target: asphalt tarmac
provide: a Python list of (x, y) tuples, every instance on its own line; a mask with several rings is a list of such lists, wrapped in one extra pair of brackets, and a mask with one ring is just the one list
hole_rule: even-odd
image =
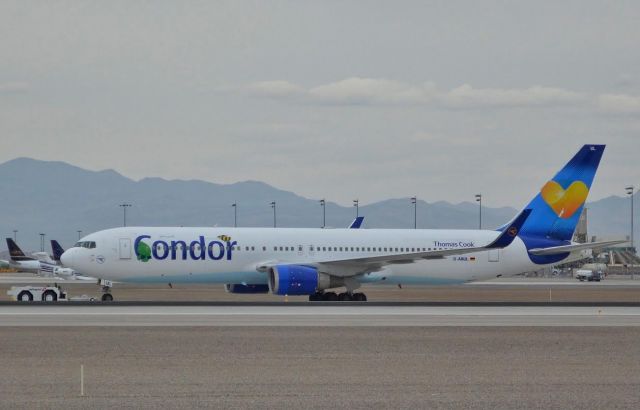
[[(387, 408), (482, 409), (547, 408), (570, 409), (640, 408), (640, 286), (622, 281), (603, 284), (527, 279), (533, 283), (501, 283), (432, 288), (375, 286), (364, 287), (371, 301), (436, 302), (407, 304), (385, 303), (366, 306), (318, 306), (300, 302), (306, 298), (286, 298), (270, 295), (227, 295), (219, 286), (116, 285), (113, 293), (118, 301), (174, 301), (164, 307), (144, 304), (86, 306), (69, 304), (52, 305), (0, 306), (0, 408), (333, 408), (368, 409)], [(71, 295), (98, 293), (94, 283), (64, 283)], [(261, 305), (221, 304), (180, 306), (181, 301), (266, 302)], [(0, 297), (6, 300), (5, 292), (12, 283), (0, 282)], [(436, 303), (440, 301), (461, 303), (457, 306)], [(82, 397), (80, 367), (84, 373)], [(286, 300), (294, 305), (273, 305)]]
[[(638, 408), (640, 385), (640, 327), (221, 327), (0, 327), (2, 375), (0, 379), (0, 408), (306, 408), (395, 409), (412, 408), (454, 409), (465, 408), (494, 409), (552, 408), (561, 409), (589, 409)], [(80, 395), (80, 365), (84, 368), (84, 396)]]
[[(590, 282), (582, 282), (569, 278), (499, 278), (493, 281), (479, 282), (454, 286), (411, 286), (369, 285), (363, 286), (360, 290), (366, 293), (369, 301), (433, 302), (441, 301), (454, 302), (640, 302), (640, 280), (610, 279), (598, 283)], [(252, 302), (308, 301), (308, 297), (294, 296), (287, 297), (268, 294), (232, 294), (225, 292), (222, 285), (190, 284), (146, 284), (134, 284), (116, 283), (111, 291), (116, 301), (227, 301)], [(11, 286), (21, 284), (55, 284), (55, 280), (37, 277), (32, 274), (0, 274), (0, 301), (10, 300), (6, 293)], [(72, 296), (100, 297), (100, 289), (95, 283), (80, 281), (57, 281)]]
[(288, 327), (310, 326), (365, 327), (480, 326), (553, 326), (560, 327), (583, 326), (640, 326), (640, 306), (454, 306), (350, 305), (341, 306), (301, 305), (288, 306), (284, 305), (259, 306), (249, 305), (187, 306), (164, 305), (160, 306), (111, 306), (107, 304), (74, 306), (36, 305), (3, 306), (0, 310), (0, 326), (33, 326), (41, 328), (60, 326), (131, 326), (136, 327), (159, 326), (215, 326), (250, 327), (255, 326)]

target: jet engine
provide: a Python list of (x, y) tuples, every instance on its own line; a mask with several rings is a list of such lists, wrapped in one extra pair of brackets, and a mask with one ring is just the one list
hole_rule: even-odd
[(273, 294), (282, 295), (311, 295), (322, 290), (336, 287), (343, 286), (344, 282), (341, 278), (337, 278), (327, 274), (319, 272), (315, 267), (300, 265), (277, 265), (269, 269), (269, 288)]

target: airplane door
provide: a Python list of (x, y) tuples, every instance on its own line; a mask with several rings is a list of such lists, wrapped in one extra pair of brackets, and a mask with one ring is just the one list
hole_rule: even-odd
[(298, 254), (299, 256), (303, 256), (304, 252), (304, 249), (302, 245), (298, 245)]
[(491, 262), (499, 262), (500, 249), (495, 249), (494, 250), (490, 250), (486, 253), (488, 253), (488, 261)]
[(131, 239), (129, 238), (120, 238), (119, 241), (119, 258), (122, 259), (131, 259)]
[(315, 250), (313, 245), (309, 245), (308, 248), (308, 253), (310, 257), (313, 257), (315, 254)]

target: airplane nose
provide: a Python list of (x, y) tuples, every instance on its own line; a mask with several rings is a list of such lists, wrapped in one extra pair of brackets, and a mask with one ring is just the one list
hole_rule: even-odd
[(73, 263), (73, 254), (72, 250), (67, 250), (61, 255), (60, 260), (63, 266), (68, 267), (72, 265)]

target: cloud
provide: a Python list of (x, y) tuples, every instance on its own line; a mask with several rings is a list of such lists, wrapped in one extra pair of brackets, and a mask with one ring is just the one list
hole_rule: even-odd
[(23, 93), (28, 91), (30, 87), (28, 83), (24, 82), (9, 82), (5, 83), (0, 83), (0, 93), (4, 94), (17, 93)]
[(281, 80), (276, 80), (274, 81), (267, 81), (255, 82), (247, 85), (242, 89), (248, 94), (260, 97), (273, 98), (286, 98), (294, 96), (299, 96), (305, 92), (304, 88), (287, 81)]
[(474, 88), (467, 83), (450, 90), (441, 90), (433, 83), (429, 82), (417, 85), (387, 79), (352, 77), (340, 81), (316, 86), (309, 89), (284, 81), (269, 81), (253, 83), (245, 87), (250, 93), (261, 97), (285, 99), (292, 97), (313, 104), (340, 105), (430, 105), (447, 108), (462, 109), (489, 107), (505, 107), (544, 106), (579, 103), (588, 100), (585, 94), (558, 88), (535, 86), (521, 89), (487, 88)]
[(501, 107), (554, 105), (578, 103), (585, 100), (586, 96), (580, 93), (574, 92), (559, 88), (537, 86), (533, 86), (525, 89), (505, 89), (497, 88), (475, 89), (467, 83), (461, 86), (453, 89), (441, 96), (442, 103), (447, 107), (460, 108), (483, 107)]
[(311, 88), (308, 92), (308, 97), (312, 100), (318, 102), (332, 104), (412, 104), (429, 103), (435, 94), (435, 88), (432, 84), (427, 84), (423, 86), (415, 86), (397, 81), (384, 79), (377, 79), (353, 77), (344, 80)]
[(596, 103), (599, 109), (605, 112), (611, 113), (632, 114), (640, 113), (640, 97), (622, 94), (604, 94), (597, 97)]

